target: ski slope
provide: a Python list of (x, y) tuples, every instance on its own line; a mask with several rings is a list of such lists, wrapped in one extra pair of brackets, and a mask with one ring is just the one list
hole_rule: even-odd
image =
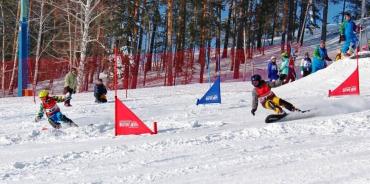
[[(370, 183), (370, 98), (370, 58), (362, 58), (360, 62), (360, 72), (361, 96), (334, 98), (327, 98), (329, 88), (333, 89), (343, 81), (356, 67), (356, 60), (347, 60), (334, 63), (327, 68), (307, 77), (275, 89), (276, 94), (302, 109), (314, 109), (309, 113), (302, 115), (293, 114), (288, 121), (272, 124), (265, 124), (264, 119), (270, 112), (260, 107), (254, 116), (250, 115), (251, 94), (252, 86), (247, 82), (221, 83), (222, 105), (195, 106), (196, 98), (200, 98), (211, 84), (199, 84), (171, 87), (164, 87), (130, 90), (126, 99), (123, 91), (119, 91), (120, 99), (150, 126), (153, 121), (158, 121), (159, 134), (138, 136), (114, 136), (114, 103), (95, 104), (92, 93), (75, 94), (72, 100), (72, 107), (67, 108), (60, 104), (63, 113), (81, 126), (77, 128), (64, 128), (59, 131), (52, 130), (45, 118), (39, 123), (33, 122), (39, 104), (33, 104), (33, 98), (0, 98), (0, 183), (95, 183), (227, 183), (279, 184), (316, 183), (347, 183), (365, 184)], [(113, 92), (109, 92), (109, 101), (113, 100)], [(41, 130), (46, 126), (49, 130)]]

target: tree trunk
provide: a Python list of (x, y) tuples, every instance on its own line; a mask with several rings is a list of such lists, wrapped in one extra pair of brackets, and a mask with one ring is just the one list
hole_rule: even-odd
[(289, 8), (288, 25), (287, 42), (287, 49), (286, 47), (288, 55), (290, 55), (291, 49), (291, 43), (293, 39), (294, 25), (294, 0), (288, 0), (289, 2)]
[(86, 62), (86, 58), (88, 42), (90, 40), (88, 40), (91, 16), (90, 12), (91, 10), (91, 4), (92, 0), (87, 0), (83, 12), (84, 16), (82, 33), (81, 50), (80, 60), (79, 64), (78, 73), (78, 78), (79, 92), (83, 92), (85, 89), (86, 85), (88, 82), (89, 81), (85, 81), (86, 75), (86, 65), (85, 67)]
[(321, 36), (321, 40), (326, 41), (327, 27), (328, 10), (328, 0), (323, 0), (323, 14), (322, 27)]
[[(274, 8), (276, 9), (274, 10), (273, 19), (273, 23), (272, 27), (271, 40), (270, 45), (273, 45), (274, 41), (275, 32), (276, 26), (278, 15), (278, 8)], [(275, 7), (277, 6), (277, 3), (273, 4), (275, 5)]]
[[(302, 26), (306, 26), (302, 24), (305, 24), (306, 13), (307, 9), (308, 0), (302, 0), (301, 7), (300, 6), (301, 11), (300, 12), (299, 23), (299, 27), (297, 39), (297, 43), (301, 42), (299, 41), (301, 40), (299, 40), (302, 33)], [(304, 33), (304, 29), (303, 27), (303, 31)]]
[(168, 17), (167, 24), (167, 52), (166, 56), (167, 64), (167, 85), (169, 86), (173, 85), (173, 62), (172, 43), (173, 25), (173, 0), (168, 0), (167, 3), (167, 19)]
[[(72, 35), (71, 28), (72, 30), (71, 26), (72, 22), (71, 22), (72, 20), (70, 19), (70, 15), (71, 14), (67, 13), (68, 28), (69, 44), (69, 64), (70, 66), (68, 67), (72, 67), (73, 65), (74, 58), (73, 56), (72, 41)], [(69, 11), (69, 3), (67, 3), (67, 11)]]
[(239, 79), (239, 74), (240, 64), (244, 62), (245, 58), (243, 46), (244, 39), (243, 37), (244, 19), (244, 10), (243, 8), (244, 2), (240, 4), (240, 5), (236, 10), (238, 13), (238, 20), (237, 25), (238, 23), (237, 30), (237, 42), (236, 57), (234, 65), (234, 73), (233, 78), (235, 79)]
[(3, 0), (0, 4), (1, 18), (3, 20), (2, 23), (2, 51), (1, 49), (2, 54), (1, 58), (2, 64), (2, 72), (1, 74), (2, 78), (1, 82), (2, 86), (1, 85), (2, 93), (3, 97), (5, 97), (5, 41), (6, 37), (5, 32), (5, 21), (3, 7)]
[(218, 0), (217, 5), (217, 20), (216, 37), (216, 64), (215, 71), (216, 73), (220, 71), (220, 61), (221, 57), (220, 56), (221, 38), (221, 28), (222, 30), (221, 23), (221, 17), (222, 5), (222, 1), (220, 0)]
[(230, 29), (231, 19), (233, 17), (231, 17), (233, 9), (234, 0), (231, 0), (231, 4), (229, 9), (227, 23), (225, 30), (225, 34), (224, 45), (223, 51), (222, 58), (226, 58), (227, 56), (227, 52), (229, 40), (230, 31), (231, 27)]
[[(139, 39), (137, 49), (136, 55), (133, 57), (135, 58), (134, 65), (132, 72), (132, 77), (133, 77), (131, 81), (131, 89), (136, 89), (137, 87), (139, 72), (140, 61), (141, 57), (141, 53), (143, 38), (143, 29), (140, 25)], [(141, 26), (143, 23), (143, 18), (140, 23)]]
[(233, 41), (231, 51), (231, 62), (230, 71), (233, 71), (234, 70), (235, 58), (236, 57), (235, 50), (237, 38), (236, 36), (237, 34), (237, 28), (236, 23), (237, 25), (236, 14), (236, 5), (233, 9), (233, 36), (232, 34), (233, 38)]
[(175, 64), (174, 85), (176, 84), (176, 79), (180, 72), (182, 72), (182, 68), (184, 64), (184, 52), (185, 42), (186, 22), (186, 0), (181, 0), (180, 3), (180, 8), (181, 8), (179, 13), (178, 20), (179, 27), (179, 31), (177, 31), (176, 46), (175, 60)]
[(17, 11), (17, 15), (15, 29), (14, 33), (13, 48), (14, 58), (13, 62), (13, 67), (10, 81), (9, 86), (8, 94), (13, 94), (14, 85), (15, 75), (17, 67), (18, 55), (17, 53), (18, 49), (18, 30), (20, 14), (20, 2), (19, 0)]
[(200, 49), (199, 57), (200, 69), (200, 77), (199, 82), (202, 83), (203, 83), (203, 78), (205, 66), (205, 62), (206, 50), (205, 51), (206, 43), (206, 29), (207, 25), (205, 25), (206, 23), (206, 18), (207, 14), (206, 10), (207, 6), (207, 0), (202, 0), (202, 10), (201, 27), (201, 32)]
[(348, 0), (343, 0), (343, 6), (342, 11), (342, 15), (341, 24), (344, 20), (344, 15), (346, 7), (346, 1)]
[(145, 72), (151, 71), (152, 69), (152, 64), (153, 54), (155, 42), (157, 28), (158, 24), (158, 20), (156, 19), (160, 19), (160, 15), (158, 10), (158, 6), (155, 0), (155, 8), (156, 8), (154, 17), (152, 19), (153, 24), (153, 28), (151, 36), (150, 46), (149, 51), (149, 57), (147, 59), (145, 70)]
[(283, 9), (284, 14), (283, 12), (282, 27), (282, 31), (281, 48), (281, 52), (284, 52), (285, 50), (286, 38), (287, 30), (288, 20), (288, 16), (287, 16), (289, 12), (289, 1), (291, 0), (284, 0)]
[(45, 0), (41, 0), (40, 9), (39, 27), (38, 32), (36, 47), (35, 60), (34, 76), (32, 84), (33, 86), (34, 91), (36, 88), (38, 76), (39, 67), (39, 63), (41, 56), (40, 57), (41, 43), (42, 35), (43, 31), (44, 17), (44, 10)]

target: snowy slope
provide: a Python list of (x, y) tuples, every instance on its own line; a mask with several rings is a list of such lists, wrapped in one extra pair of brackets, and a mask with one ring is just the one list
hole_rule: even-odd
[[(33, 104), (33, 98), (0, 98), (0, 183), (225, 183), (344, 183), (370, 183), (370, 90), (370, 58), (360, 59), (361, 96), (334, 98), (327, 98), (328, 89), (333, 89), (355, 69), (355, 60), (348, 60), (334, 63), (326, 69), (300, 80), (275, 89), (276, 94), (303, 109), (314, 109), (303, 116), (291, 115), (291, 121), (273, 124), (264, 124), (264, 118), (270, 111), (259, 108), (255, 117), (250, 114), (251, 92), (252, 87), (248, 82), (222, 83), (222, 105), (195, 106), (196, 98), (200, 98), (208, 88), (210, 84), (198, 84), (183, 86), (140, 89), (129, 91), (128, 98), (124, 98), (124, 91), (118, 92), (122, 100), (148, 124), (154, 121), (158, 121), (159, 135), (154, 135), (114, 137), (113, 123), (114, 103), (95, 104), (91, 93), (78, 94), (74, 96), (71, 109), (61, 105), (62, 112), (79, 124), (80, 128), (66, 128), (60, 131), (52, 131), (46, 120), (36, 123), (32, 122), (39, 104)], [(113, 92), (109, 92), (109, 99), (113, 100)], [(49, 130), (41, 129), (49, 126)]]

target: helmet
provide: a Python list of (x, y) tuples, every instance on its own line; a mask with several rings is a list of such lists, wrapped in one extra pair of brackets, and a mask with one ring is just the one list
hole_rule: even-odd
[(39, 93), (39, 98), (43, 98), (48, 96), (49, 94), (50, 93), (46, 90), (41, 90)]
[(260, 86), (262, 79), (262, 77), (258, 74), (256, 74), (252, 76), (251, 79), (252, 85), (256, 87)]

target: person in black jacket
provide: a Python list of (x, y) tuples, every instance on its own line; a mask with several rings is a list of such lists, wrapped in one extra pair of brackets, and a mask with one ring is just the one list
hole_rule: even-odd
[(107, 102), (107, 100), (106, 96), (107, 92), (106, 88), (103, 83), (102, 79), (98, 79), (94, 87), (94, 90), (95, 102), (99, 103), (103, 103)]

